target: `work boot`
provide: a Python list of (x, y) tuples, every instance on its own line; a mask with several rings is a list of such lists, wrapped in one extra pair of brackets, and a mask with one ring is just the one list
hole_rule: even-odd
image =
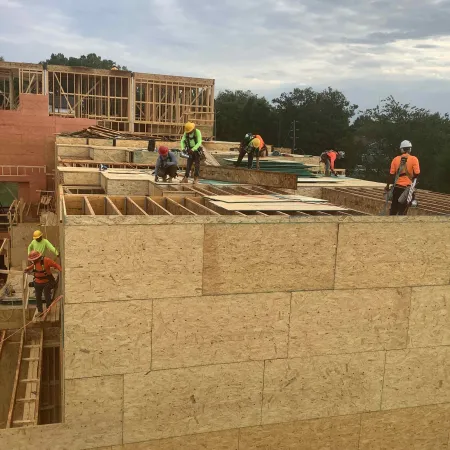
[(165, 176), (167, 175), (163, 176), (163, 182), (167, 182), (167, 176)]
[(197, 184), (199, 183), (199, 177), (194, 177), (194, 182), (192, 183)]
[(172, 183), (173, 182), (173, 178), (171, 177), (168, 178), (168, 183)]
[(187, 177), (186, 176), (184, 177), (183, 178), (180, 183), (185, 184), (187, 184), (189, 182)]

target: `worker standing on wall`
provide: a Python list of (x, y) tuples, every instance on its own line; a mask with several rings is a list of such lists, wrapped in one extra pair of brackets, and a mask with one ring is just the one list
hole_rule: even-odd
[(335, 169), (335, 163), (336, 159), (343, 159), (345, 156), (345, 152), (341, 151), (338, 152), (332, 148), (328, 148), (325, 152), (322, 153), (320, 157), (321, 161), (325, 164), (325, 176), (330, 178), (331, 174), (337, 176)]
[(169, 151), (169, 148), (165, 146), (160, 146), (158, 150), (159, 156), (156, 162), (155, 171), (155, 182), (157, 182), (160, 176), (165, 183), (169, 177), (168, 181), (170, 184), (177, 175), (178, 161), (176, 156), (174, 152)]
[(32, 251), (36, 251), (44, 255), (46, 250), (48, 250), (58, 257), (59, 253), (58, 251), (47, 239), (43, 238), (43, 234), (40, 230), (36, 230), (33, 234), (33, 238), (32, 242), (28, 245), (28, 253), (29, 255)]
[(200, 131), (196, 127), (195, 123), (188, 122), (185, 126), (185, 132), (181, 140), (181, 151), (187, 151), (188, 157), (185, 175), (181, 182), (182, 183), (188, 183), (189, 174), (193, 165), (195, 166), (194, 175), (194, 184), (198, 183), (199, 176), (200, 172), (200, 165), (202, 150), (202, 135)]
[[(418, 158), (411, 155), (412, 145), (410, 141), (405, 140), (401, 142), (400, 147), (401, 154), (394, 158), (391, 164), (388, 180), (385, 191), (390, 194), (388, 198), (392, 200), (390, 215), (406, 215), (411, 202), (407, 201), (407, 195), (403, 195), (407, 189), (411, 189), (412, 184), (414, 183), (414, 187), (420, 172), (420, 167)], [(391, 183), (393, 185), (393, 189), (389, 188)], [(414, 196), (412, 195), (410, 200), (414, 200)]]
[(52, 289), (56, 286), (56, 281), (51, 272), (52, 267), (61, 272), (62, 270), (61, 266), (49, 258), (45, 257), (38, 251), (32, 251), (28, 256), (29, 261), (33, 263), (25, 269), (25, 273), (33, 270), (34, 278), (34, 284), (37, 306), (37, 311), (40, 315), (43, 311), (42, 296), (43, 292), (47, 309), (52, 304)]

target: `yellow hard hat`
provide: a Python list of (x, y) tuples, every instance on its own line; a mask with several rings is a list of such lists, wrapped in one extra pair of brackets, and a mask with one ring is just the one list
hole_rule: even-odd
[(260, 148), (261, 141), (259, 140), (261, 139), (256, 138), (254, 139), (253, 139), (251, 143), (254, 148)]
[(42, 232), (40, 230), (36, 230), (33, 234), (33, 239), (37, 239), (43, 236)]
[(195, 124), (191, 122), (187, 122), (185, 125), (185, 133), (189, 134), (190, 133), (195, 129)]

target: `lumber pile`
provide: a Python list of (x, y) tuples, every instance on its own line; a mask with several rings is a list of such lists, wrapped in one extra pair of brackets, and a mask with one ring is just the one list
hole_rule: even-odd
[(156, 139), (156, 136), (145, 135), (139, 134), (139, 135), (127, 132), (116, 131), (99, 125), (95, 125), (82, 130), (70, 133), (60, 133), (60, 136), (102, 139), (102, 138), (111, 139), (117, 138), (122, 139), (143, 140)]

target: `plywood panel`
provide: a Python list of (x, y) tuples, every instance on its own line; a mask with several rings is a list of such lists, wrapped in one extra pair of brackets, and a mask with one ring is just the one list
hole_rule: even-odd
[(88, 185), (89, 186), (100, 186), (100, 181), (101, 175), (99, 171), (94, 169), (90, 172), (59, 172), (61, 177), (61, 183), (68, 186)]
[(130, 301), (126, 302), (114, 302), (94, 304), (66, 304), (65, 309), (65, 324), (64, 328), (65, 342), (65, 378), (78, 378), (146, 371), (150, 370), (151, 360), (151, 337), (152, 301), (143, 301), (137, 302)]
[(154, 300), (153, 359), (152, 365), (153, 369), (173, 368), (207, 364), (272, 359), (287, 356), (288, 324), (289, 319), (290, 293), (276, 293), (272, 294), (262, 294)]
[[(203, 225), (154, 225), (123, 226), (115, 225), (112, 232), (110, 226), (83, 226), (65, 227), (65, 303), (77, 303), (122, 300), (132, 300), (202, 295)], [(167, 268), (169, 274), (176, 274), (176, 283), (164, 273), (155, 272), (152, 267)]]
[(448, 435), (450, 424), (450, 405), (438, 405), (404, 409), (392, 411), (368, 413), (362, 415), (360, 450), (442, 450), (447, 449)]
[(442, 238), (450, 235), (450, 222), (419, 223), (397, 222), (391, 223), (340, 224), (336, 277), (336, 288), (381, 287), (394, 287), (447, 284), (449, 279), (448, 262), (450, 258), (450, 240)]
[(124, 443), (135, 442), (243, 427), (259, 424), (261, 416), (261, 395), (263, 383), (263, 362), (252, 362), (159, 371), (153, 371), (147, 374), (143, 373), (125, 375)]
[(230, 225), (205, 225), (204, 281), (203, 286), (205, 294), (249, 293), (256, 292), (300, 290), (307, 289), (329, 289), (333, 287), (336, 242), (338, 225), (331, 223), (314, 224), (299, 223), (297, 224), (266, 224), (252, 225), (248, 224)]
[(66, 380), (64, 385), (65, 407), (65, 422), (70, 425), (72, 424), (78, 428), (84, 429), (85, 434), (84, 438), (85, 448), (121, 444), (122, 434), (123, 376), (114, 376), (112, 377), (101, 377), (72, 380)]
[(409, 347), (424, 347), (433, 346), (450, 345), (450, 285), (445, 286), (425, 287), (413, 288), (412, 293), (411, 312), (409, 324)]
[(106, 194), (111, 195), (149, 195), (149, 180), (141, 180), (137, 181), (129, 180), (123, 180), (107, 179), (106, 184)]
[(406, 348), (408, 320), (411, 288), (401, 289), (382, 289), (297, 292), (293, 293), (290, 329), (289, 357), (325, 354), (350, 353), (390, 349)]
[(89, 146), (85, 145), (66, 145), (56, 144), (57, 152), (57, 157), (66, 158), (89, 159), (90, 157)]
[(387, 352), (382, 409), (393, 409), (450, 402), (450, 347), (436, 347), (438, 348), (416, 349), (392, 351)]
[(103, 139), (89, 138), (89, 145), (94, 146), (112, 146), (113, 144), (113, 139)]
[(147, 149), (148, 147), (148, 140), (123, 140), (117, 139), (116, 142), (116, 147), (135, 148), (143, 148)]
[(114, 446), (111, 450), (196, 450), (238, 450), (238, 430), (231, 430), (219, 432), (193, 435), (167, 439), (129, 444), (118, 447)]
[(361, 412), (378, 410), (380, 406), (385, 354), (381, 352), (372, 352), (347, 355), (335, 355), (283, 360), (266, 361), (265, 369), (262, 424), (266, 424), (325, 417), (355, 414)]
[(239, 446), (240, 450), (331, 450), (358, 450), (358, 444), (360, 425), (360, 415), (351, 416), (330, 418), (263, 426), (264, 427), (254, 427), (242, 429), (240, 435)]
[(102, 149), (91, 147), (89, 154), (90, 158), (95, 161), (108, 162), (128, 162), (128, 152), (124, 150)]

